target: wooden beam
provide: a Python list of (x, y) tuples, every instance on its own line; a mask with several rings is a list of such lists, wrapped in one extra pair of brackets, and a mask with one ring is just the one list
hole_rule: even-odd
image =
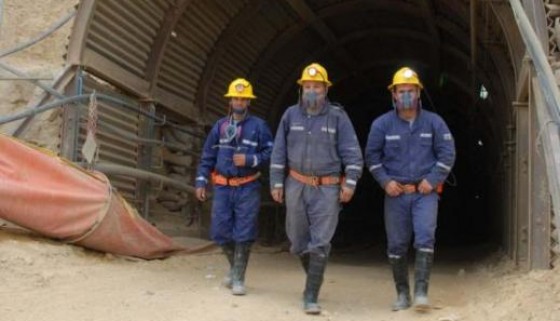
[(85, 47), (87, 35), (88, 33), (92, 18), (94, 14), (96, 4), (96, 0), (82, 0), (79, 5), (77, 14), (74, 19), (74, 23), (71, 34), (68, 48), (67, 63), (71, 65), (78, 65), (82, 64), (82, 55)]
[(149, 98), (149, 89), (150, 83), (147, 81), (125, 70), (120, 66), (92, 50), (86, 49), (83, 54), (82, 63), (87, 70), (98, 75), (102, 75), (102, 79), (114, 81), (114, 84), (126, 89), (135, 93), (143, 98)]
[(530, 71), (532, 67), (529, 58), (525, 57), (522, 62), (520, 71), (517, 78), (516, 91), (516, 101), (528, 101), (530, 82)]
[(203, 116), (195, 106), (193, 103), (182, 98), (163, 89), (155, 87), (153, 94), (153, 99), (173, 111), (186, 118), (199, 124), (203, 124)]
[(530, 265), (529, 260), (529, 244), (531, 235), (530, 220), (531, 212), (529, 200), (530, 195), (529, 182), (529, 115), (527, 103), (513, 103), (516, 110), (516, 138), (515, 145), (511, 147), (515, 149), (515, 177), (513, 210), (511, 213), (514, 217), (512, 221), (513, 225), (513, 242), (512, 246), (514, 259), (518, 265), (528, 270)]
[(551, 215), (552, 211), (550, 199), (550, 194), (545, 157), (544, 145), (540, 139), (541, 130), (534, 102), (530, 99), (529, 104), (529, 157), (529, 182), (530, 198), (529, 202), (530, 214), (530, 232), (529, 255), (530, 269), (550, 269), (552, 257), (551, 238)]

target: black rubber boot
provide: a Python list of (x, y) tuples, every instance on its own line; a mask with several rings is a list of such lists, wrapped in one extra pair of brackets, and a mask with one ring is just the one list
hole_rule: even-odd
[(390, 257), (389, 259), (392, 269), (394, 281), (397, 293), (397, 300), (393, 303), (392, 308), (393, 311), (403, 310), (410, 307), (410, 291), (409, 282), (408, 263), (407, 258), (403, 256), (404, 257)]
[(237, 295), (246, 295), (245, 282), (245, 274), (250, 254), (250, 251), (252, 243), (236, 243), (235, 247), (234, 262), (232, 270), (232, 294)]
[(306, 253), (299, 256), (301, 264), (306, 274), (308, 273), (310, 261), (310, 254), (308, 253)]
[(225, 287), (230, 288), (232, 287), (232, 272), (234, 261), (235, 248), (235, 244), (233, 243), (227, 243), (223, 245), (222, 244), (222, 248), (223, 252), (227, 259), (229, 264), (229, 269), (228, 274), (224, 277), (223, 284)]
[(303, 306), (305, 314), (321, 314), (321, 308), (318, 304), (318, 297), (321, 286), (322, 285), (328, 257), (327, 255), (323, 254), (309, 253), (309, 265), (307, 273), (306, 283), (303, 298)]
[(425, 312), (430, 309), (428, 297), (428, 290), (431, 271), (433, 260), (433, 252), (421, 250), (416, 250), (415, 275), (414, 305), (414, 309), (420, 312)]

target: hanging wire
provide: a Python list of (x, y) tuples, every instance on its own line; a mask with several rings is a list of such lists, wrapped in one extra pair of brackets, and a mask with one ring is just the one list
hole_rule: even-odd
[[(66, 24), (72, 18), (76, 15), (76, 10), (73, 11), (64, 16), (43, 32), (28, 41), (11, 48), (2, 50), (0, 52), (0, 58), (7, 56), (27, 48), (33, 45), (46, 38)], [(2, 0), (0, 0), (0, 29), (2, 22)]]

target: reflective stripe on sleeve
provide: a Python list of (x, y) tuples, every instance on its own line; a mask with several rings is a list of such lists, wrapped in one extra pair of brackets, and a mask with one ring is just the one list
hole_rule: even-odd
[(437, 162), (436, 165), (437, 166), (442, 168), (449, 172), (451, 171), (451, 167), (448, 166), (440, 162)]
[(348, 165), (345, 170), (347, 171), (350, 170), (358, 170), (358, 171), (362, 169), (362, 167), (357, 165)]

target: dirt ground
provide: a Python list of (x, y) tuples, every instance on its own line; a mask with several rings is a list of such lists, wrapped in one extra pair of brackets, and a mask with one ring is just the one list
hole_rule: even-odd
[[(446, 321), (470, 320), (515, 321), (520, 320), (560, 321), (560, 269), (522, 273), (494, 249), (444, 249), (437, 255), (430, 293), (435, 309), (429, 314), (418, 314), (412, 311), (390, 312), (389, 307), (395, 296), (390, 273), (380, 247), (333, 253), (321, 295), (322, 316), (312, 317), (303, 315), (300, 304), (304, 275), (296, 259), (278, 248), (256, 247), (247, 274), (248, 296), (235, 297), (219, 284), (226, 271), (226, 260), (216, 251), (200, 255), (180, 256), (151, 261), (132, 260), (103, 254), (25, 234), (0, 229), (0, 320), (12, 321), (70, 320), (139, 321), (232, 320), (256, 321), (299, 320), (423, 320)], [(0, 50), (9, 48), (36, 35), (72, 9), (77, 0), (5, 0), (3, 22), (0, 28)], [(71, 23), (60, 31), (37, 46), (1, 60), (33, 76), (45, 78), (48, 84), (61, 69)], [(0, 84), (0, 114), (9, 114), (24, 107), (39, 92), (27, 82), (2, 80)], [(24, 138), (56, 150), (58, 131), (57, 118), (46, 115), (35, 122)], [(0, 72), (0, 77), (12, 76), (5, 72)], [(12, 124), (0, 128), (5, 132)]]
[(391, 313), (389, 307), (395, 296), (390, 272), (379, 247), (334, 253), (327, 270), (320, 300), (324, 310), (321, 316), (308, 316), (302, 313), (300, 300), (304, 277), (298, 261), (286, 252), (272, 247), (255, 247), (247, 273), (248, 296), (240, 297), (232, 296), (227, 288), (221, 287), (221, 280), (226, 271), (226, 260), (217, 250), (204, 254), (176, 256), (163, 260), (145, 261), (116, 257), (8, 230), (0, 230), (0, 313), (2, 320), (49, 320), (160, 321), (209, 320), (279, 321), (284, 320), (430, 320), (445, 321), (468, 320), (525, 320), (558, 321), (560, 313), (560, 275), (557, 270), (531, 272), (527, 274), (516, 271), (508, 260), (486, 249), (454, 249), (437, 257), (431, 285), (430, 296), (435, 308), (428, 314), (419, 314), (410, 310)]

